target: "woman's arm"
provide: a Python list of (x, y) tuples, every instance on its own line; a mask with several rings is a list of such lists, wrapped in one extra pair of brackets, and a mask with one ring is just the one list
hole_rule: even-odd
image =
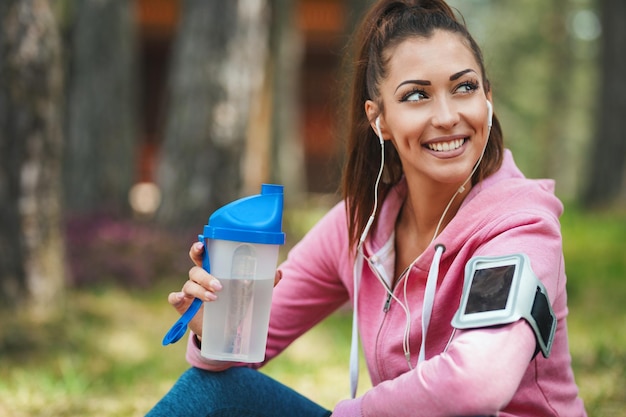
[(505, 407), (514, 395), (535, 351), (534, 335), (529, 325), (524, 320), (497, 328), (463, 331), (458, 332), (454, 342), (448, 351), (421, 363), (414, 369), (392, 380), (382, 382), (357, 399), (342, 401), (336, 406), (332, 417), (367, 417), (372, 416), (417, 417), (497, 415), (498, 411)]

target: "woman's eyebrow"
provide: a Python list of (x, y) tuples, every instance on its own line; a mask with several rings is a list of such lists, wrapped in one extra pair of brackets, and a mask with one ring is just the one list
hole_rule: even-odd
[(477, 72), (472, 69), (468, 69), (470, 68), (463, 70), (456, 73), (450, 76), (449, 80), (452, 81), (454, 81), (458, 79), (465, 74), (472, 72), (476, 73)]
[[(402, 82), (396, 87), (395, 92), (404, 85), (409, 84), (415, 84), (425, 86), (433, 85), (430, 81), (426, 80), (421, 80), (415, 79), (417, 80), (409, 79), (411, 80), (406, 80)], [(458, 79), (464, 75), (470, 72), (476, 73), (476, 71), (468, 68), (453, 74), (449, 78), (450, 81), (454, 81)]]
[(420, 85), (427, 86), (431, 85), (431, 82), (426, 80), (406, 80), (402, 82), (396, 87), (395, 92), (402, 86), (408, 84), (415, 84)]

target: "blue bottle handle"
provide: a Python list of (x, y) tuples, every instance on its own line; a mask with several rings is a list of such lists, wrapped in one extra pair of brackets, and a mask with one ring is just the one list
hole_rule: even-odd
[[(163, 346), (177, 342), (187, 332), (188, 325), (203, 304), (202, 300), (194, 297), (194, 300), (182, 316), (177, 320), (164, 337), (162, 343)], [(210, 264), (207, 247), (203, 253), (202, 267), (208, 272), (210, 272)], [(199, 235), (198, 238), (200, 242), (205, 243), (204, 235)]]

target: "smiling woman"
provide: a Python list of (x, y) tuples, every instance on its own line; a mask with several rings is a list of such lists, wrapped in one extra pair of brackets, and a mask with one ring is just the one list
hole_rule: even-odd
[[(379, 0), (367, 13), (356, 36), (356, 55), (342, 201), (329, 211), (290, 252), (279, 269), (282, 278), (274, 290), (265, 361), (250, 366), (207, 359), (201, 355), (201, 344), (214, 335), (204, 334), (200, 323), (194, 323), (186, 352), (190, 368), (148, 415), (247, 415), (261, 417), (284, 415), (348, 417), (485, 416), (490, 415), (525, 416), (550, 415), (578, 417), (586, 416), (573, 376), (567, 338), (567, 303), (559, 219), (563, 206), (555, 196), (553, 181), (526, 179), (503, 144), (502, 130), (491, 104), (492, 93), (478, 45), (448, 5), (442, 0)], [(297, 338), (348, 301), (353, 305), (351, 366), (352, 397), (335, 404), (332, 413), (255, 370), (278, 355)], [(518, 316), (460, 327), (451, 323), (465, 294), (464, 274), (477, 259), (527, 259), (533, 280), (525, 280), (525, 305), (534, 312), (539, 288), (557, 331), (548, 345), (533, 332), (537, 324)], [(201, 269), (203, 246), (194, 245), (189, 253), (194, 264), (182, 291), (170, 293), (169, 300), (181, 312), (194, 297), (210, 302), (224, 295), (212, 284), (219, 280)], [(359, 339), (361, 340), (372, 387), (357, 399)], [(510, 291), (505, 304), (515, 306), (522, 291)]]

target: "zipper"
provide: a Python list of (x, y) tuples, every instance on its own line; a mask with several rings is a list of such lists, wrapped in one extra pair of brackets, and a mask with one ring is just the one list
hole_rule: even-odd
[(387, 290), (387, 297), (385, 303), (384, 302), (383, 312), (386, 313), (389, 311), (390, 307), (393, 297), (393, 292), (398, 285), (406, 278), (406, 276), (412, 265), (412, 264), (406, 268), (396, 280), (394, 286), (390, 288), (386, 286)]
[(383, 308), (383, 312), (386, 313), (389, 311), (392, 299), (392, 295), (389, 291)]

